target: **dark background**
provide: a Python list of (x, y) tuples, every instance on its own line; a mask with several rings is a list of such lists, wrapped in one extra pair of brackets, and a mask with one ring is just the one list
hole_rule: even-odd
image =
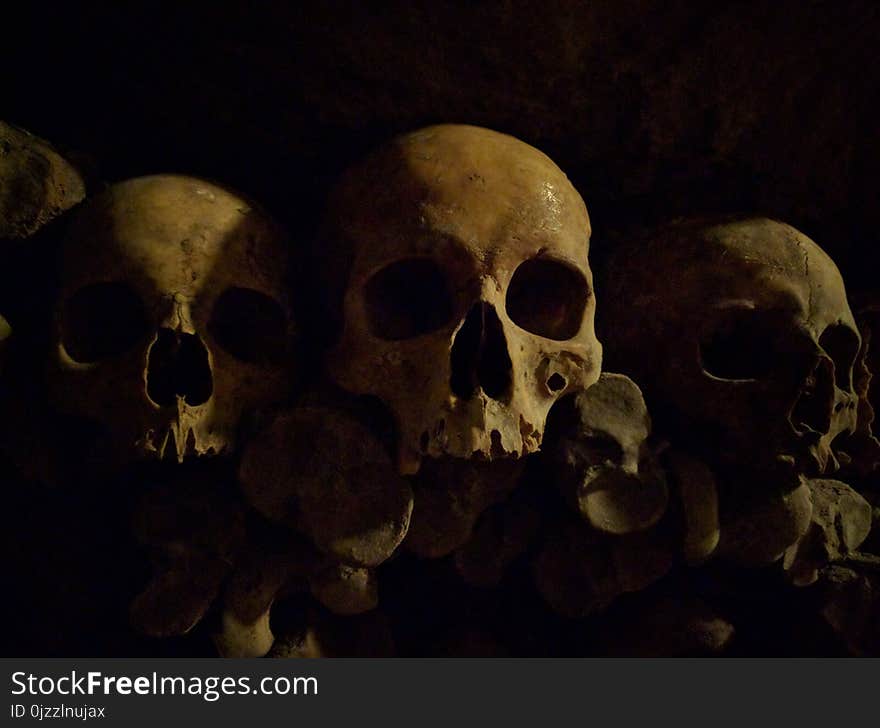
[(216, 178), (263, 200), (305, 245), (327, 189), (340, 170), (372, 146), (401, 131), (436, 122), (468, 122), (508, 132), (546, 151), (574, 179), (594, 220), (593, 257), (598, 261), (618, 232), (678, 215), (718, 211), (756, 211), (782, 218), (805, 231), (835, 256), (853, 290), (873, 286), (875, 272), (863, 259), (875, 250), (879, 161), (876, 116), (880, 71), (876, 56), (880, 9), (876, 2), (792, 0), (726, 3), (642, 0), (439, 2), (33, 3), (28, 19), (3, 9), (0, 116), (80, 155), (97, 179), (114, 180), (150, 172), (181, 171)]

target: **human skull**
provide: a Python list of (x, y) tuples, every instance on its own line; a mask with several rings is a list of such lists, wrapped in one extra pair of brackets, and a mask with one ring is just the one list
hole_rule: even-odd
[(539, 449), (548, 409), (565, 392), (592, 384), (599, 376), (602, 349), (594, 334), (594, 300), (588, 257), (590, 222), (584, 203), (567, 178), (546, 155), (513, 137), (477, 127), (443, 124), (397, 138), (345, 175), (329, 206), (327, 243), (337, 252), (327, 257), (336, 281), (327, 287), (341, 298), (342, 333), (329, 358), (330, 375), (347, 391), (379, 397), (394, 412), (399, 430), (398, 468), (404, 473), (417, 472), (422, 456), (491, 459), (520, 457)]
[(681, 436), (677, 444), (690, 443), (712, 459), (769, 473), (821, 472), (837, 466), (830, 446), (838, 435), (855, 429), (857, 397), (853, 388), (853, 369), (860, 342), (840, 273), (830, 258), (814, 242), (787, 224), (763, 218), (712, 221), (698, 220), (671, 225), (642, 243), (617, 250), (609, 266), (604, 334), (615, 366), (635, 378), (645, 391), (654, 415)]
[(97, 422), (104, 430), (108, 461), (118, 464), (141, 458), (168, 458), (181, 462), (186, 456), (219, 454), (232, 450), (243, 413), (281, 401), (288, 390), (291, 319), (284, 291), (287, 250), (282, 233), (261, 210), (235, 193), (202, 180), (183, 176), (161, 175), (133, 179), (115, 185), (87, 205), (75, 221), (63, 248), (60, 294), (56, 312), (56, 339), (48, 378), (55, 402), (66, 412)]

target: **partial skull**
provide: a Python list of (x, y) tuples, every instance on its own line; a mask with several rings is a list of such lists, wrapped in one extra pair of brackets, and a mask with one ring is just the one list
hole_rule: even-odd
[(31, 237), (52, 220), (82, 201), (86, 193), (84, 180), (77, 169), (57, 152), (49, 143), (23, 130), (0, 121), (0, 238), (19, 239)]
[(880, 429), (876, 423), (880, 410), (880, 383), (876, 378), (880, 373), (880, 301), (873, 295), (857, 295), (853, 305), (855, 316), (862, 338), (862, 344), (857, 363), (855, 381), (855, 390), (858, 396), (858, 419), (856, 435), (846, 441), (846, 452), (850, 460), (843, 474), (848, 478), (875, 480), (880, 463)]
[(597, 381), (602, 351), (593, 329), (595, 302), (588, 259), (590, 224), (585, 204), (564, 174), (543, 153), (510, 136), (472, 126), (442, 125), (401, 136), (347, 173), (330, 201), (325, 231), (331, 251), (326, 289), (340, 309), (342, 332), (328, 363), (331, 376), (347, 391), (379, 397), (394, 412), (399, 430), (398, 468), (404, 473), (416, 473), (422, 457), (517, 458), (540, 449), (547, 412), (559, 396)]
[(284, 291), (287, 245), (278, 227), (250, 201), (214, 184), (190, 177), (163, 175), (133, 179), (115, 185), (88, 204), (75, 220), (64, 246), (56, 321), (56, 342), (50, 365), (49, 382), (54, 401), (64, 412), (97, 422), (103, 431), (107, 462), (118, 465), (142, 458), (164, 458), (181, 461), (187, 456), (219, 454), (232, 451), (243, 414), (284, 400), (289, 388), (292, 321)]
[(860, 340), (840, 273), (831, 259), (813, 241), (787, 224), (764, 218), (715, 220), (693, 220), (671, 225), (637, 245), (627, 246), (615, 252), (608, 270), (604, 332), (615, 367), (632, 376), (642, 386), (654, 414), (676, 439), (709, 459), (772, 474), (834, 471), (838, 464), (831, 445), (840, 434), (855, 431), (857, 414), (853, 375)]

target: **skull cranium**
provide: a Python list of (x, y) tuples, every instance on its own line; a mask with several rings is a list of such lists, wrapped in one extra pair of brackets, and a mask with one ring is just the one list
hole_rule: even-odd
[(330, 357), (330, 375), (348, 391), (376, 396), (394, 411), (399, 431), (398, 467), (403, 474), (417, 472), (422, 457), (515, 458), (539, 450), (548, 409), (564, 393), (591, 384), (598, 378), (602, 351), (593, 327), (595, 302), (588, 259), (590, 224), (585, 204), (563, 173), (543, 153), (512, 137), (477, 127), (444, 124), (399, 137), (347, 174), (329, 205), (327, 241), (343, 254), (331, 257), (336, 283), (328, 283), (328, 290), (341, 292), (343, 331)]
[(218, 454), (232, 449), (243, 413), (281, 401), (288, 390), (291, 318), (283, 291), (287, 248), (278, 227), (253, 204), (219, 186), (191, 177), (164, 175), (133, 179), (114, 185), (87, 205), (74, 223), (64, 247), (56, 325), (57, 338), (48, 376), (54, 400), (64, 411), (100, 424), (108, 447), (102, 460), (119, 464), (144, 457), (182, 459), (186, 456)]
[(653, 413), (679, 438), (677, 444), (689, 443), (710, 459), (771, 474), (823, 470), (836, 466), (831, 444), (839, 434), (854, 431), (857, 398), (853, 388), (853, 369), (860, 342), (840, 273), (830, 258), (812, 241), (792, 227), (766, 218), (714, 220), (696, 220), (672, 225), (637, 246), (625, 247), (615, 254), (608, 272), (608, 301), (604, 329), (615, 364), (639, 382), (651, 403)]

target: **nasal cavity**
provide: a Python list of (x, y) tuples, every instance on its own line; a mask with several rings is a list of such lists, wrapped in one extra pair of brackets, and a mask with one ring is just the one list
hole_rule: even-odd
[(457, 334), (451, 352), (451, 371), (450, 386), (453, 393), (460, 398), (469, 399), (480, 389), (492, 399), (499, 399), (510, 391), (512, 378), (512, 366), (502, 325), (493, 307), (485, 302), (479, 302), (472, 307)]
[(213, 384), (207, 349), (197, 335), (176, 332), (163, 327), (149, 350), (147, 373), (147, 393), (150, 399), (160, 406), (174, 405), (180, 397), (187, 404), (193, 406), (205, 403), (212, 396)]

